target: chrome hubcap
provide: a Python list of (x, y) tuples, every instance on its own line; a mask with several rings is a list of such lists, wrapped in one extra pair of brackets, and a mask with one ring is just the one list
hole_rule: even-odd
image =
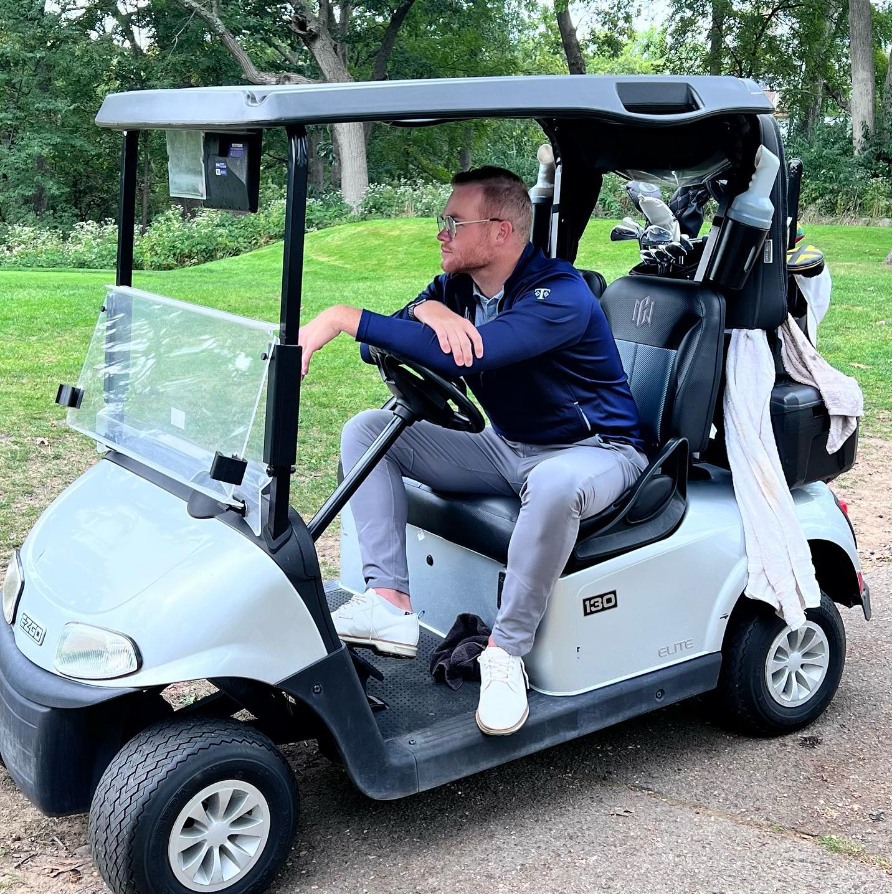
[(171, 868), (176, 878), (190, 890), (210, 893), (228, 888), (239, 880), (254, 867), (266, 846), (270, 829), (270, 810), (267, 800), (255, 786), (240, 780), (226, 780), (207, 787), (190, 800), (177, 817), (170, 835), (168, 855)]
[(808, 621), (795, 632), (787, 627), (776, 637), (769, 649), (765, 669), (765, 673), (768, 690), (774, 701), (784, 707), (797, 707), (809, 701), (819, 689), (827, 673), (830, 656), (830, 644), (824, 632), (816, 623)]

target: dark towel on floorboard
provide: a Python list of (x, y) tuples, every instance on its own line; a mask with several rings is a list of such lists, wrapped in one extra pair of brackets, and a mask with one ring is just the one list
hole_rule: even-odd
[(473, 614), (464, 613), (459, 615), (443, 641), (431, 655), (430, 672), (437, 681), (444, 682), (453, 690), (460, 688), (464, 679), (480, 681), (478, 657), (487, 646), (491, 631), (479, 617)]

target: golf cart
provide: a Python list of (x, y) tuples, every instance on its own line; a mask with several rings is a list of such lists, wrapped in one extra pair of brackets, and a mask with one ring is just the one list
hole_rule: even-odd
[[(779, 402), (778, 446), (824, 596), (795, 632), (764, 605), (743, 597), (748, 569), (742, 525), (721, 448), (720, 403), (726, 329), (777, 329), (787, 315), (785, 165), (771, 188), (775, 217), (742, 289), (724, 289), (708, 279), (635, 274), (609, 284), (586, 273), (612, 327), (643, 422), (651, 463), (633, 487), (606, 510), (582, 523), (577, 544), (553, 593), (527, 665), (532, 689), (528, 723), (512, 737), (486, 738), (475, 725), (476, 684), (453, 691), (430, 677), (427, 660), (459, 612), (473, 612), (491, 625), (498, 608), (508, 543), (520, 504), (516, 499), (435, 493), (409, 480), (409, 556), (414, 606), (425, 613), (417, 661), (386, 660), (345, 647), (336, 637), (329, 612), (364, 586), (347, 500), (405, 427), (419, 420), (479, 432), (485, 421), (462, 387), (405, 357), (377, 356), (394, 420), (308, 523), (288, 505), (295, 468), (301, 359), (298, 344), (307, 178), (307, 124), (377, 120), (401, 127), (496, 116), (537, 120), (555, 154), (554, 196), (535, 205), (533, 235), (548, 252), (573, 261), (607, 171), (654, 182), (694, 183), (721, 180), (729, 200), (746, 189), (760, 145), (784, 159), (770, 103), (750, 80), (701, 77), (532, 77), (150, 91), (107, 96), (96, 122), (123, 131), (117, 278), (105, 293), (80, 380), (58, 389), (71, 426), (96, 441), (104, 455), (45, 511), (6, 570), (0, 631), (0, 755), (19, 788), (48, 815), (90, 811), (89, 836), (101, 875), (116, 893), (262, 891), (289, 854), (299, 809), (295, 779), (276, 744), (314, 739), (372, 799), (394, 799), (435, 787), (692, 696), (718, 690), (721, 709), (744, 730), (763, 735), (795, 731), (818, 717), (832, 700), (843, 669), (846, 637), (836, 604), (870, 611), (850, 523), (825, 482), (852, 465), (855, 436), (843, 457), (826, 455), (826, 411), (791, 382), (778, 381), (797, 398)], [(255, 209), (262, 132), (284, 127), (289, 145), (281, 319), (273, 326), (132, 288), (133, 232), (139, 132), (167, 130), (172, 182), (216, 207)], [(342, 515), (342, 578), (331, 585), (322, 581), (314, 542)], [(175, 712), (162, 694), (167, 686), (208, 679), (217, 691)]]

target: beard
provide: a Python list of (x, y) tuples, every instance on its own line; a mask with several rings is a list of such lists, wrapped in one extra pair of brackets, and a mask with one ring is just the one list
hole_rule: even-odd
[(477, 270), (487, 266), (492, 262), (492, 257), (484, 246), (476, 245), (462, 247), (461, 251), (446, 250), (441, 252), (441, 266), (444, 272), (451, 274), (472, 274)]

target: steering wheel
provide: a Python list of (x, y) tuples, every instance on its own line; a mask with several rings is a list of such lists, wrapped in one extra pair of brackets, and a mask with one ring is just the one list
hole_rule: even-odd
[(485, 420), (481, 412), (468, 396), (464, 383), (452, 381), (413, 361), (372, 348), (370, 353), (378, 368), (384, 382), (394, 397), (396, 403), (409, 410), (414, 417), (412, 421), (422, 419), (448, 429), (473, 433), (483, 432)]

